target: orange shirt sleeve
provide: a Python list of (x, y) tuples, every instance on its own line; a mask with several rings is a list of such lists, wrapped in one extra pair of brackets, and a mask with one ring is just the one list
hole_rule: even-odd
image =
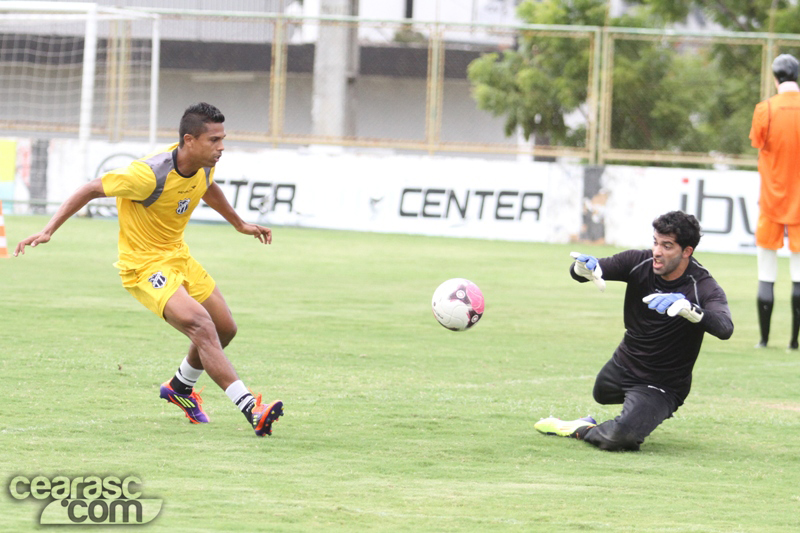
[(758, 149), (762, 149), (766, 143), (769, 126), (769, 112), (768, 103), (765, 101), (756, 105), (754, 112), (751, 128), (749, 136), (752, 146)]

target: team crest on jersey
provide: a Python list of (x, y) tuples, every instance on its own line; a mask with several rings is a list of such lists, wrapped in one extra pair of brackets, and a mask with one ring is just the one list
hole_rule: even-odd
[(176, 209), (177, 214), (184, 214), (187, 210), (190, 204), (190, 199), (184, 199), (179, 201), (179, 204), (177, 210)]
[(160, 270), (151, 276), (148, 280), (152, 285), (155, 289), (159, 289), (163, 288), (166, 284), (167, 279)]

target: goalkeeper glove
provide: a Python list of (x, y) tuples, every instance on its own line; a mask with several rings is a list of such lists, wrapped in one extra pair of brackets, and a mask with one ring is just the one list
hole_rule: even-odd
[(648, 307), (655, 310), (661, 314), (667, 313), (668, 316), (673, 317), (679, 315), (691, 322), (696, 323), (700, 322), (703, 317), (703, 313), (695, 306), (688, 301), (682, 293), (653, 293), (643, 298), (643, 302), (648, 304)]
[(575, 273), (593, 282), (602, 293), (605, 289), (605, 281), (602, 277), (603, 274), (602, 269), (599, 264), (597, 258), (577, 252), (571, 252), (571, 257), (575, 258), (574, 269)]

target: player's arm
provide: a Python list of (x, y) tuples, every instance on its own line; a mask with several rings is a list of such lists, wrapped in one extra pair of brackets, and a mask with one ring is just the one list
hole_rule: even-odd
[(751, 145), (759, 150), (763, 148), (765, 144), (769, 121), (769, 108), (764, 101), (755, 107), (749, 137), (751, 141)]
[(731, 313), (725, 297), (721, 299), (715, 298), (704, 303), (703, 313), (705, 317), (701, 323), (705, 331), (722, 340), (727, 340), (732, 336), (734, 328)]
[(733, 325), (730, 310), (723, 292), (719, 289), (703, 303), (703, 307), (692, 303), (681, 293), (653, 293), (643, 298), (643, 302), (651, 309), (662, 314), (666, 314), (671, 317), (681, 317), (692, 323), (697, 324), (707, 332), (723, 340), (730, 338), (733, 332)]
[(59, 208), (41, 232), (30, 236), (18, 243), (14, 252), (15, 257), (20, 253), (24, 255), (26, 246), (34, 247), (40, 244), (49, 242), (52, 236), (59, 227), (68, 219), (83, 208), (89, 201), (106, 196), (100, 177), (85, 184), (75, 191)]
[(574, 260), (570, 267), (570, 273), (574, 280), (581, 282), (592, 281), (602, 291), (605, 287), (605, 281), (613, 281), (628, 282), (632, 274), (651, 257), (650, 252), (646, 250), (627, 250), (608, 257), (597, 259), (592, 256), (574, 252), (570, 253)]
[(595, 257), (577, 252), (573, 252), (570, 254), (575, 260), (571, 266), (570, 271), (573, 278), (580, 282), (593, 281), (602, 293), (605, 289), (605, 282), (603, 278), (603, 271), (598, 261)]
[(218, 184), (212, 182), (202, 199), (212, 208), (225, 218), (235, 229), (241, 233), (254, 236), (261, 242), (265, 244), (270, 244), (272, 240), (272, 233), (270, 228), (245, 222), (236, 212), (230, 204)]

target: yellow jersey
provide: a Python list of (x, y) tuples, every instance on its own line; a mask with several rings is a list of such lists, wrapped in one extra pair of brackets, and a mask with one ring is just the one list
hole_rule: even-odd
[(119, 261), (114, 265), (121, 270), (131, 270), (143, 268), (147, 264), (178, 256), (189, 256), (189, 251), (184, 239), (184, 232), (193, 211), (198, 205), (213, 181), (214, 167), (201, 168), (193, 176), (184, 176), (177, 171), (177, 142), (165, 149), (135, 161), (126, 167), (110, 171), (101, 177), (104, 193), (109, 197), (116, 197), (120, 231), (118, 241)]

